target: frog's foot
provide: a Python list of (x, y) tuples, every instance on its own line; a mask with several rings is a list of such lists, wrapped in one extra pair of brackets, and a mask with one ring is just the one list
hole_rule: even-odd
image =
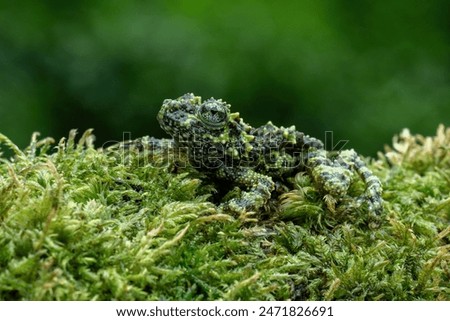
[(222, 205), (222, 209), (229, 210), (235, 213), (241, 214), (249, 211), (257, 209), (261, 207), (265, 204), (264, 198), (260, 195), (256, 193), (250, 192), (242, 192), (241, 197), (233, 199), (228, 201)]
[(229, 210), (235, 213), (241, 214), (247, 212), (257, 210), (264, 206), (270, 198), (271, 194), (275, 187), (275, 185), (270, 177), (256, 172), (247, 168), (239, 168), (235, 169), (231, 168), (224, 168), (219, 170), (219, 175), (223, 178), (247, 189), (238, 197), (228, 201), (221, 206), (224, 210)]

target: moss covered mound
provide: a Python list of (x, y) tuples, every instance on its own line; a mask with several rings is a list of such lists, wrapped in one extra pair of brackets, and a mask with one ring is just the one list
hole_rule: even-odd
[(215, 185), (197, 172), (187, 169), (181, 171), (171, 162), (158, 162), (138, 153), (131, 153), (124, 159), (94, 148), (92, 134), (89, 130), (76, 142), (74, 131), (55, 145), (51, 139), (38, 140), (34, 134), (30, 146), (22, 151), (0, 134), (1, 148), (13, 150), (13, 159), (0, 158), (0, 300), (339, 300), (448, 300), (450, 279), (449, 263), (450, 219), (450, 130), (440, 126), (435, 137), (412, 136), (407, 130), (394, 139), (393, 145), (371, 163), (371, 169), (381, 178), (384, 188), (385, 210), (381, 218), (371, 217), (364, 208), (351, 206), (351, 200), (338, 204), (321, 196), (305, 175), (297, 175), (293, 180), (294, 189), (275, 199), (265, 213), (248, 213), (239, 217), (220, 212), (212, 202)]

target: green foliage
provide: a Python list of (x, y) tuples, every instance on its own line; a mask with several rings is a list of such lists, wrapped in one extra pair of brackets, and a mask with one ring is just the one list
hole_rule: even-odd
[[(200, 174), (189, 168), (182, 170), (170, 162), (157, 162), (137, 153), (130, 153), (125, 160), (114, 154), (94, 149), (92, 133), (88, 131), (77, 141), (73, 130), (55, 146), (52, 139), (39, 140), (35, 133), (28, 148), (21, 150), (5, 136), (0, 135), (0, 144), (14, 153), (13, 159), (0, 158), (0, 300), (341, 300), (448, 300), (450, 280), (449, 266), (450, 218), (450, 130), (440, 126), (435, 137), (412, 136), (407, 130), (394, 139), (394, 144), (371, 163), (371, 168), (382, 180), (384, 188), (385, 210), (381, 218), (370, 217), (365, 208), (356, 208), (350, 198), (339, 202), (330, 198), (322, 198), (307, 176), (298, 174), (293, 180), (295, 189), (283, 194), (271, 204), (269, 213), (248, 213), (239, 217), (220, 212), (211, 201), (215, 185)], [(354, 186), (355, 194), (359, 193), (360, 186)]]

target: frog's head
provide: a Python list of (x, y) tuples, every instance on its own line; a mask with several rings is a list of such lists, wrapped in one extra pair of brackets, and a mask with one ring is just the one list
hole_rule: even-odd
[(228, 127), (230, 120), (230, 105), (220, 99), (211, 98), (202, 102), (201, 97), (190, 94), (186, 94), (176, 99), (165, 99), (157, 117), (161, 127), (164, 131), (173, 137), (176, 142), (187, 142), (191, 143), (200, 142), (204, 142), (222, 136), (228, 132)]

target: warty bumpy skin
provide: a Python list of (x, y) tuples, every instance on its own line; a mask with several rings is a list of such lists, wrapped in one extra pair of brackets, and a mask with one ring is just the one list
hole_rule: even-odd
[[(354, 150), (341, 150), (335, 158), (329, 159), (321, 141), (296, 130), (294, 126), (288, 128), (275, 126), (270, 122), (258, 128), (254, 128), (243, 121), (238, 113), (231, 113), (230, 105), (220, 99), (211, 98), (202, 102), (201, 97), (188, 93), (176, 99), (165, 99), (157, 117), (163, 130), (172, 137), (174, 146), (179, 149), (183, 149), (187, 153), (190, 164), (214, 179), (236, 185), (244, 189), (239, 198), (234, 198), (222, 205), (223, 208), (239, 213), (258, 210), (266, 204), (275, 188), (274, 181), (305, 171), (325, 194), (329, 194), (336, 198), (346, 195), (352, 180), (352, 171), (356, 172), (365, 184), (366, 190), (357, 201), (367, 203), (370, 211), (375, 214), (380, 214), (382, 210), (382, 189), (380, 180), (372, 173)], [(152, 138), (152, 144), (158, 148), (158, 140)], [(164, 140), (164, 146), (168, 146), (168, 140)]]

